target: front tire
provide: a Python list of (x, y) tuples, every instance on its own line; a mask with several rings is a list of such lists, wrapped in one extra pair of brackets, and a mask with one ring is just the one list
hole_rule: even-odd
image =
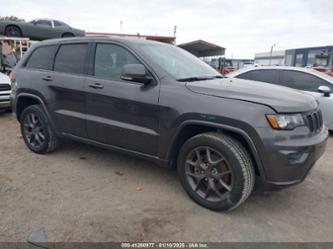
[(21, 129), (21, 133), (27, 147), (32, 151), (39, 154), (44, 154), (49, 153), (55, 150), (59, 146), (59, 141), (55, 134), (51, 128), (47, 117), (45, 113), (40, 105), (33, 105), (26, 108), (21, 115), (20, 119)]
[(249, 197), (253, 189), (255, 180), (255, 175), (252, 161), (250, 156), (246, 149), (242, 146), (240, 142), (233, 138), (224, 134), (211, 132), (197, 135), (186, 141), (182, 147), (178, 156), (177, 167), (180, 180), (185, 190), (192, 199), (199, 204), (209, 209), (220, 211), (226, 211), (231, 210), (237, 207)]

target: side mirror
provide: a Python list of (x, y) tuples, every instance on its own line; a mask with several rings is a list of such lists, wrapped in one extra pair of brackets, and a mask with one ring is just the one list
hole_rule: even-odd
[(327, 86), (321, 86), (318, 88), (318, 92), (323, 93), (325, 97), (330, 97), (331, 89)]
[(123, 66), (122, 70), (121, 79), (128, 81), (143, 83), (144, 85), (148, 85), (152, 80), (152, 77), (148, 76), (150, 75), (147, 75), (145, 67), (141, 64), (127, 64)]

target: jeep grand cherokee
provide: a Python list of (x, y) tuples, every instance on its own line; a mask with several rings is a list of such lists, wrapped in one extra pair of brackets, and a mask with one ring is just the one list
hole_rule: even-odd
[(56, 149), (61, 138), (68, 138), (150, 159), (165, 167), (176, 167), (183, 187), (191, 198), (202, 206), (216, 210), (232, 210), (248, 198), (252, 191), (255, 181), (261, 183), (265, 190), (278, 189), (300, 183), (325, 150), (328, 132), (322, 121), (322, 116), (317, 103), (312, 96), (287, 88), (237, 79), (226, 79), (200, 60), (176, 46), (149, 41), (88, 37), (45, 41), (37, 44), (25, 55), (14, 71), (12, 79), (12, 104), (21, 126), (22, 135), (28, 148), (36, 153), (47, 153)]

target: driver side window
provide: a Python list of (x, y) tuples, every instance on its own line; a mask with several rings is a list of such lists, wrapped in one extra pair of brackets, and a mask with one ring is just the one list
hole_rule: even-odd
[(97, 44), (96, 49), (95, 57), (94, 72), (94, 76), (106, 79), (112, 80), (121, 81), (121, 75), (123, 66), (127, 64), (141, 64), (131, 53), (124, 48), (120, 46), (111, 44)]

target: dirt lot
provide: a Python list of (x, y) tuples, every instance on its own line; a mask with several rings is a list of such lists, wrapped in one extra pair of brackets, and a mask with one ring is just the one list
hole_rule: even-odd
[(176, 172), (157, 167), (149, 162), (106, 150), (71, 142), (66, 144), (55, 153), (43, 156), (31, 153), (24, 144), (19, 132), (18, 124), (13, 116), (7, 113), (0, 113), (0, 156), (0, 241), (25, 241), (29, 232), (38, 227), (45, 227), (49, 241), (176, 241), (333, 241), (333, 137), (331, 136), (325, 156), (317, 164), (305, 182), (295, 187), (266, 196), (255, 194), (250, 197), (246, 203), (231, 213), (212, 212), (197, 205), (188, 198), (177, 179)]

